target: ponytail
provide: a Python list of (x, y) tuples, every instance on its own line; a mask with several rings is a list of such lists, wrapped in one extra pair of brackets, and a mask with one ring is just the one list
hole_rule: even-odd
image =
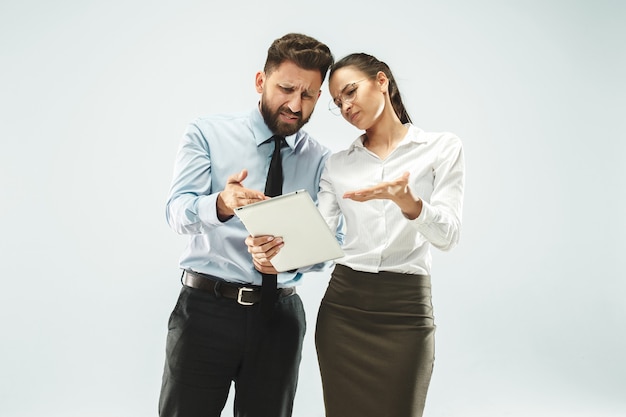
[(403, 124), (412, 123), (409, 115), (404, 105), (396, 82), (390, 72), (387, 76), (389, 80), (389, 93), (391, 102), (395, 112), (398, 117)]

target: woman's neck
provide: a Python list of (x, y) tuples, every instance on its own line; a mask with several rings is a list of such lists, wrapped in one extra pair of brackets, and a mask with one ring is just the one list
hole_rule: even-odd
[(394, 112), (390, 115), (383, 115), (378, 122), (366, 130), (364, 145), (367, 149), (379, 156), (381, 159), (385, 159), (397, 146), (404, 138), (408, 131), (408, 127), (401, 122)]

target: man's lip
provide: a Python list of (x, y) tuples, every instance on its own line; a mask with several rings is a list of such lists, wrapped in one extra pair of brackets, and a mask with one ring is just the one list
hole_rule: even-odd
[(282, 118), (286, 120), (287, 122), (292, 123), (296, 122), (299, 120), (299, 116), (282, 112), (280, 114)]

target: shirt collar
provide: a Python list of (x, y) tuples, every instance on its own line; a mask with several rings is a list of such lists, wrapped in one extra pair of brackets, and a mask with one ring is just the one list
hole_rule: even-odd
[[(265, 142), (273, 136), (273, 132), (269, 129), (264, 120), (259, 108), (258, 109), (258, 105), (252, 112), (251, 117), (251, 126), (255, 140), (258, 147)], [(300, 132), (299, 131), (294, 134), (284, 138), (286, 142), (290, 148), (294, 149), (298, 141)]]
[[(416, 143), (418, 144), (427, 142), (427, 136), (423, 130), (413, 125), (414, 124), (407, 123), (408, 127), (408, 131), (406, 136), (397, 146), (403, 146), (409, 143)], [(363, 141), (365, 137), (365, 134), (362, 134), (350, 145), (349, 149), (350, 153), (358, 148), (364, 149)]]

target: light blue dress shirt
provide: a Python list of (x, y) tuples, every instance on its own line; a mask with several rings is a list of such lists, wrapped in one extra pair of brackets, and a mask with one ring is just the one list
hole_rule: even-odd
[[(189, 125), (180, 145), (175, 164), (173, 179), (166, 207), (166, 217), (171, 228), (180, 234), (190, 235), (190, 240), (180, 259), (180, 267), (215, 276), (230, 282), (261, 285), (261, 275), (254, 267), (244, 241), (249, 234), (236, 216), (222, 223), (217, 217), (216, 202), (218, 193), (223, 190), (228, 177), (246, 168), (249, 176), (243, 181), (244, 187), (263, 192), (274, 146), (273, 142), (263, 143), (273, 135), (266, 125), (259, 110), (255, 109), (247, 113), (216, 115), (197, 119)], [(301, 130), (295, 134), (286, 138), (287, 145), (281, 149), (284, 177), (283, 194), (305, 188), (316, 202), (321, 173), (330, 151), (312, 138), (305, 131)], [(325, 269), (330, 263), (323, 263), (295, 271), (278, 274), (278, 287), (286, 287), (298, 284), (303, 272)]]

